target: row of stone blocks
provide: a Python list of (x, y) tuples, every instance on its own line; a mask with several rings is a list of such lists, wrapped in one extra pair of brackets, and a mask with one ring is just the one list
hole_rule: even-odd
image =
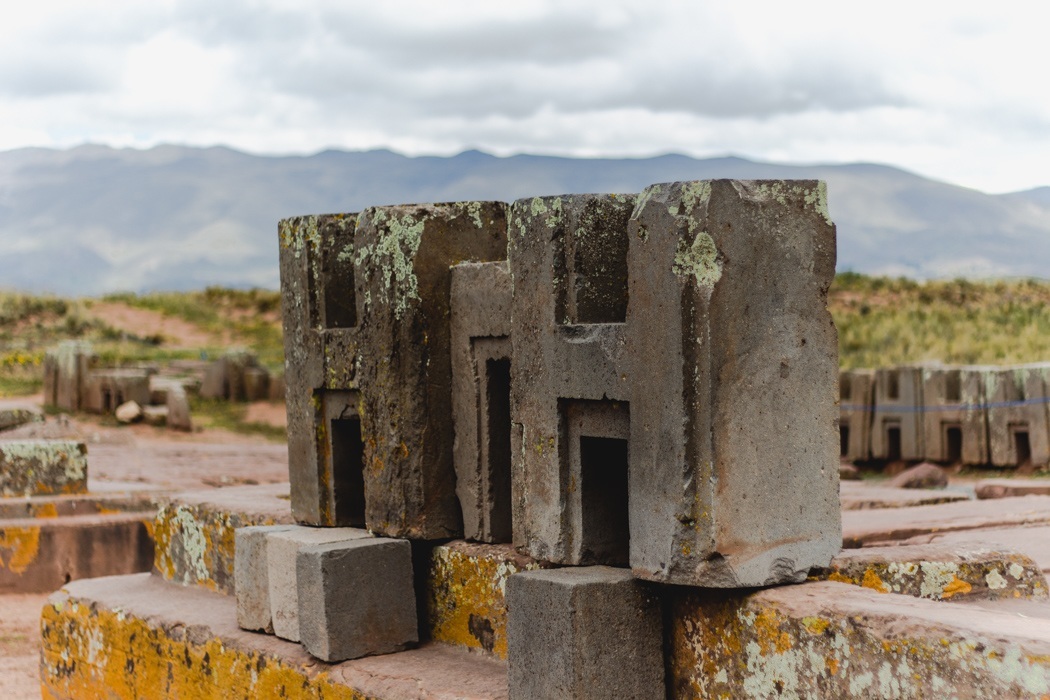
[(1005, 367), (924, 365), (845, 371), (840, 374), (840, 456), (853, 461), (879, 460), (902, 461), (926, 460), (949, 464), (1040, 467), (1050, 465), (1050, 362)]
[(837, 340), (826, 302), (835, 262), (834, 226), (828, 218), (824, 183), (719, 180), (652, 185), (639, 195), (573, 195), (493, 202), (373, 207), (357, 213), (302, 217), (280, 222), (280, 240), (293, 516), (304, 525), (365, 527), (376, 534), (424, 541), (460, 537), (491, 543), (512, 543), (536, 559), (563, 565), (627, 565), (639, 578), (676, 584), (734, 587), (802, 580), (811, 566), (826, 564), (837, 549), (840, 529), (835, 451)]
[[(278, 525), (240, 528), (236, 532), (235, 573), (238, 623), (243, 629), (273, 633), (280, 638), (301, 643), (311, 655), (330, 663), (411, 648), (419, 641), (412, 547), (407, 540), (373, 537), (365, 531), (351, 528), (318, 528)], [(597, 566), (523, 572), (506, 578), (508, 671), (512, 698), (598, 697), (664, 698), (663, 623), (659, 600), (625, 569)]]

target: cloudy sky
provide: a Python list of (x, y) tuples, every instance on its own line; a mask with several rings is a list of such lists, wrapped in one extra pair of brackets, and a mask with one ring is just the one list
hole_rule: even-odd
[(871, 161), (892, 164), (944, 180), (996, 193), (1050, 184), (1050, 4), (1030, 2), (743, 2), (574, 0), (485, 2), (411, 0), (30, 0), (6, 4), (0, 24), (0, 150), (29, 146), (67, 147), (87, 142), (143, 148), (161, 143), (227, 145), (257, 153), (310, 153), (327, 148), (360, 149), (384, 147), (410, 154), (452, 154), (471, 147), (505, 155), (523, 152), (583, 156), (640, 156), (677, 152), (698, 156), (733, 154), (763, 160), (797, 163)]

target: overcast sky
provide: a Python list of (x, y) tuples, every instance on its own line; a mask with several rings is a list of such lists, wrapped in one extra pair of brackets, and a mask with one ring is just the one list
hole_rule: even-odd
[(226, 145), (256, 153), (310, 153), (327, 148), (360, 149), (384, 147), (410, 154), (451, 154), (473, 147), (505, 156), (521, 152), (581, 156), (641, 156), (675, 152), (698, 156), (733, 154), (760, 160), (797, 163), (872, 161), (892, 164), (933, 177), (995, 193), (1050, 184), (1050, 4), (1031, 2), (748, 2), (561, 0), (556, 2), (421, 0), (27, 0), (5, 3), (0, 29), (0, 150), (29, 146), (67, 147), (87, 142), (142, 147), (163, 143)]

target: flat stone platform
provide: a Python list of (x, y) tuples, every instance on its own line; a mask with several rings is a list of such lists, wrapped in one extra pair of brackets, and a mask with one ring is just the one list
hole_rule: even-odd
[(41, 680), (45, 698), (87, 698), (104, 689), (109, 698), (173, 697), (192, 698), (339, 698), (357, 700), (497, 700), (507, 697), (506, 664), (486, 655), (436, 643), (414, 650), (334, 664), (323, 663), (309, 656), (299, 645), (268, 635), (241, 630), (236, 623), (236, 600), (230, 596), (164, 581), (155, 575), (141, 574), (72, 582), (51, 597), (42, 616)]
[(912, 507), (970, 500), (968, 495), (959, 491), (943, 489), (907, 489), (873, 484), (863, 481), (842, 481), (840, 485), (840, 500), (842, 510), (858, 510)]

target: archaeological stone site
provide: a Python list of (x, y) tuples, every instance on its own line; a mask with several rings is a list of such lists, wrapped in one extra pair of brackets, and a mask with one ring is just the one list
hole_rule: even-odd
[[(639, 194), (578, 194), (485, 202), (376, 206), (359, 212), (299, 216), (278, 223), (285, 353), (284, 391), (288, 423), (288, 481), (179, 494), (162, 502), (148, 528), (154, 544), (152, 572), (58, 582), (43, 612), (40, 675), (45, 698), (264, 697), (371, 700), (450, 699), (1050, 697), (1049, 497), (1009, 490), (977, 501), (960, 492), (840, 484), (840, 462), (1046, 465), (1048, 453), (1047, 365), (1001, 368), (925, 365), (841, 373), (827, 291), (835, 275), (836, 240), (823, 181), (709, 180), (650, 185)], [(68, 346), (48, 358), (46, 402), (109, 413), (126, 400), (150, 403), (150, 374), (98, 369), (86, 348)], [(207, 370), (208, 392), (231, 399), (275, 390), (250, 359), (230, 354)], [(85, 491), (90, 448), (73, 443), (49, 462), (47, 481), (73, 494)], [(42, 465), (0, 442), (0, 459), (23, 465), (20, 480), (4, 475), (4, 496), (29, 496)], [(185, 401), (181, 386), (165, 400)]]

